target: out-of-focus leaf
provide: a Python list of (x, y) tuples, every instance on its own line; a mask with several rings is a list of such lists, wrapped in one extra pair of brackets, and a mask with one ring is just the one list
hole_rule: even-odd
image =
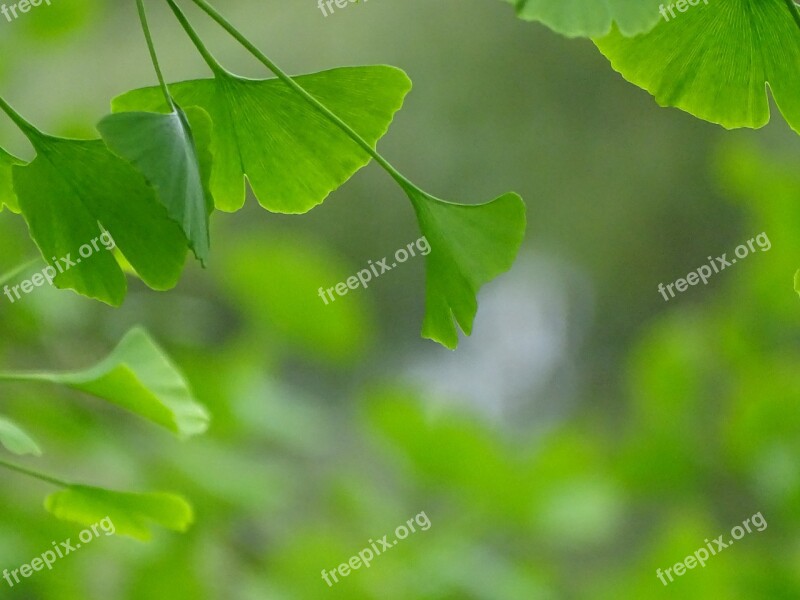
[(794, 288), (796, 292), (800, 295), (800, 270), (799, 270), (795, 273), (794, 280)]
[(360, 356), (373, 338), (375, 329), (374, 312), (368, 290), (350, 290), (346, 296), (340, 297), (334, 293), (334, 301), (320, 297), (319, 290), (331, 287), (355, 274), (358, 270), (314, 239), (300, 238), (295, 235), (241, 240), (224, 250), (224, 268), (219, 269), (219, 276), (238, 304), (246, 313), (249, 322), (258, 326), (257, 330), (302, 351), (307, 355), (336, 363), (348, 362)]
[(85, 526), (91, 526), (106, 518), (110, 519), (113, 524), (114, 534), (127, 536), (145, 541), (152, 537), (151, 526), (156, 525), (175, 531), (186, 532), (194, 520), (193, 510), (190, 504), (180, 496), (168, 493), (134, 493), (113, 491), (100, 488), (78, 485), (72, 485), (47, 497), (45, 504), (46, 509), (57, 518)]
[(166, 428), (182, 438), (202, 433), (208, 428), (209, 416), (205, 408), (195, 400), (184, 377), (164, 352), (141, 328), (133, 328), (108, 357), (93, 367), (81, 371), (65, 373), (30, 373), (0, 374), (1, 378), (19, 380), (46, 381), (63, 385), (99, 397)]
[(41, 450), (34, 440), (28, 434), (12, 421), (0, 416), (0, 443), (9, 451), (15, 454), (20, 455), (31, 454), (37, 456), (42, 454)]

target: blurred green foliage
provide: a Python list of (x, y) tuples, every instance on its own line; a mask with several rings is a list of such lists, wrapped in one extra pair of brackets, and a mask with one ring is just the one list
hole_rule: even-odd
[[(385, 144), (433, 187), (457, 186), (464, 196), (484, 197), (510, 177), (530, 203), (532, 230), (525, 253), (558, 266), (541, 283), (573, 296), (564, 264), (590, 282), (592, 313), (568, 315), (584, 341), (569, 339), (563, 372), (494, 419), (457, 398), (442, 398), (410, 374), (415, 359), (441, 370), (447, 352), (417, 338), (424, 289), (421, 265), (408, 266), (326, 307), (315, 290), (352, 274), (370, 258), (384, 256), (418, 236), (406, 203), (370, 168), (323, 206), (299, 220), (248, 209), (215, 222), (215, 252), (208, 270), (191, 267), (175, 292), (155, 294), (133, 279), (126, 304), (117, 311), (71, 294), (42, 288), (21, 302), (0, 304), (0, 360), (7, 369), (79, 368), (103, 358), (130, 326), (141, 323), (168, 349), (213, 417), (210, 432), (185, 443), (100, 401), (44, 387), (12, 384), (0, 386), (0, 409), (34, 435), (45, 454), (24, 464), (119, 489), (177, 491), (193, 501), (196, 523), (185, 535), (158, 530), (148, 545), (120, 537), (103, 538), (9, 590), (1, 580), (2, 596), (47, 600), (110, 598), (253, 599), (363, 598), (460, 600), (672, 598), (787, 599), (800, 597), (798, 527), (800, 428), (799, 309), (791, 281), (800, 257), (800, 158), (782, 123), (757, 134), (724, 132), (661, 108), (611, 74), (590, 45), (574, 44), (519, 22), (495, 3), (370, 3), (323, 20), (311, 2), (289, 7), (241, 0), (230, 7), (254, 32), (300, 71), (371, 61), (406, 67), (418, 85), (400, 119), (408, 120)], [(128, 4), (86, 2), (59, 28), (2, 25), (2, 87), (32, 114), (64, 131), (83, 131), (103, 113), (105, 99), (127, 87), (150, 84), (145, 53)], [(48, 486), (3, 471), (0, 492), (0, 568), (16, 568), (80, 529), (49, 517), (40, 502)], [(764, 230), (773, 245), (666, 304), (655, 288)], [(329, 589), (320, 576), (423, 510), (433, 524)], [(768, 524), (665, 588), (655, 575), (760, 510)], [(36, 254), (18, 216), (0, 214), (0, 273)], [(503, 340), (503, 322), (479, 311), (476, 324)], [(100, 81), (88, 86), (87, 51), (101, 68)], [(506, 276), (510, 282), (535, 276), (520, 267)], [(172, 71), (189, 54), (176, 43)], [(487, 344), (479, 332), (459, 353)], [(500, 391), (499, 374), (486, 370), (480, 374)], [(118, 51), (97, 51), (114, 39)], [(531, 315), (508, 314), (521, 325)]]

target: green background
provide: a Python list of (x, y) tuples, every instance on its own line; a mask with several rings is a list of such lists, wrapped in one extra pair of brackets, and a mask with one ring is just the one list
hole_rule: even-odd
[[(515, 268), (482, 290), (475, 332), (453, 353), (418, 337), (424, 309), (424, 261), (417, 258), (326, 308), (316, 294), (420, 237), (410, 204), (379, 168), (372, 164), (305, 217), (272, 215), (249, 199), (243, 212), (214, 215), (210, 268), (189, 265), (177, 290), (158, 295), (132, 279), (125, 305), (117, 311), (67, 292), (41, 289), (13, 305), (0, 296), (0, 357), (6, 369), (83, 368), (105, 355), (131, 325), (142, 324), (168, 349), (214, 416), (209, 434), (184, 442), (97, 400), (40, 386), (0, 386), (0, 409), (35, 435), (46, 455), (24, 464), (77, 481), (120, 489), (178, 491), (195, 504), (197, 523), (185, 536), (160, 530), (150, 544), (106, 536), (10, 590), (0, 581), (1, 597), (40, 599), (266, 599), (359, 598), (455, 600), (673, 598), (787, 599), (800, 597), (799, 345), (800, 308), (791, 279), (800, 262), (800, 182), (796, 138), (779, 118), (760, 132), (730, 132), (657, 105), (648, 94), (622, 81), (589, 41), (568, 40), (515, 18), (511, 8), (492, 0), (376, 0), (350, 5), (325, 18), (312, 1), (235, 1), (219, 8), (285, 70), (298, 75), (343, 65), (391, 64), (406, 70), (415, 86), (379, 149), (420, 186), (442, 197), (477, 203), (515, 189), (527, 202), (529, 233)], [(132, 2), (55, 0), (13, 21), (0, 20), (0, 93), (32, 122), (53, 133), (90, 137), (114, 95), (155, 82)], [(48, 486), (4, 471), (0, 488), (0, 568), (16, 568), (82, 529), (53, 519), (41, 506)], [(209, 74), (165, 7), (151, 1), (151, 20), (164, 71), (171, 82)], [(433, 524), (329, 589), (320, 576), (423, 510)], [(773, 244), (666, 303), (656, 290), (764, 231)], [(759, 511), (769, 523), (666, 587), (655, 576)], [(265, 71), (196, 11), (188, 11), (224, 65), (244, 76), (265, 77)], [(0, 216), (0, 273), (36, 255), (22, 219), (4, 211)], [(29, 160), (32, 151), (5, 119), (1, 122), (0, 144)]]

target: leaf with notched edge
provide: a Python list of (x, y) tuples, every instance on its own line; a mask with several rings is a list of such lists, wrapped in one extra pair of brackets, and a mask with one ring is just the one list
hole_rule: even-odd
[(456, 322), (466, 334), (470, 335), (477, 310), (477, 294), (481, 286), (509, 269), (513, 263), (523, 240), (526, 226), (525, 205), (517, 194), (507, 193), (488, 203), (477, 205), (454, 204), (440, 200), (414, 189), (406, 189), (414, 206), (421, 228), (431, 247), (431, 251), (426, 258), (426, 312), (421, 335), (454, 350), (458, 344)]
[(795, 132), (800, 133), (800, 12), (785, 0), (716, 0), (708, 5), (702, 3), (668, 21), (663, 21), (647, 34), (627, 39), (618, 30), (594, 42), (624, 79), (650, 92), (661, 106), (673, 106), (704, 120), (730, 128), (760, 128), (770, 119), (769, 96), (770, 92), (783, 116)]
[(521, 19), (541, 22), (553, 30), (568, 37), (595, 37), (607, 34), (614, 23), (624, 36), (633, 36), (648, 31), (654, 27), (660, 17), (658, 8), (665, 0), (503, 0), (515, 6), (518, 15)]
[(164, 290), (176, 285), (183, 268), (187, 247), (186, 239), (177, 224), (172, 221), (143, 176), (128, 163), (114, 154), (99, 140), (72, 140), (38, 134), (30, 138), (38, 155), (29, 165), (12, 167), (14, 189), (32, 237), (46, 261), (70, 256), (76, 265), (57, 275), (54, 282), (57, 287), (72, 289), (83, 295), (117, 306), (121, 304), (126, 294), (127, 284), (122, 270), (112, 254), (101, 246), (87, 258), (77, 257), (80, 247), (99, 237), (101, 226), (110, 232), (117, 247), (144, 282), (153, 289)]
[[(169, 85), (170, 93), (182, 107), (198, 106), (208, 113), (214, 124), (212, 132), (212, 153), (214, 157), (210, 186), (216, 208), (225, 211), (238, 211), (245, 200), (245, 175), (259, 202), (264, 208), (277, 213), (299, 214), (309, 211), (369, 162), (370, 156), (287, 85), (278, 79), (258, 80), (242, 78), (220, 69), (213, 79), (192, 80)], [(385, 133), (410, 87), (410, 81), (402, 70), (386, 66), (340, 68), (296, 77), (297, 82), (351, 126), (373, 147)], [(163, 110), (165, 102), (161, 88), (153, 87), (130, 91), (112, 100), (112, 111)]]

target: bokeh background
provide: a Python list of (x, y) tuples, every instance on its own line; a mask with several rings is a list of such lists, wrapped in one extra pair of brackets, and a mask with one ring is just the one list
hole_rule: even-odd
[[(124, 307), (113, 310), (68, 292), (39, 289), (19, 303), (0, 302), (0, 363), (4, 369), (84, 367), (104, 356), (133, 324), (142, 324), (171, 352), (214, 417), (210, 433), (185, 443), (99, 401), (44, 386), (2, 385), (0, 409), (35, 434), (46, 455), (22, 463), (76, 481), (128, 490), (168, 490), (184, 494), (196, 508), (196, 525), (185, 535), (159, 531), (151, 543), (105, 537), (11, 590), (0, 580), (0, 597), (39, 599), (394, 599), (459, 600), (672, 598), (787, 599), (800, 597), (800, 409), (800, 305), (791, 277), (800, 264), (800, 186), (798, 141), (778, 116), (760, 132), (728, 132), (657, 104), (614, 73), (588, 40), (566, 40), (537, 25), (518, 22), (509, 6), (495, 0), (377, 0), (352, 4), (325, 18), (312, 1), (227, 0), (218, 7), (284, 69), (299, 74), (345, 65), (388, 63), (405, 69), (416, 86), (379, 149), (402, 171), (437, 196), (463, 202), (485, 201), (513, 188), (528, 204), (529, 233), (515, 268), (482, 290), (475, 332), (453, 353), (418, 337), (424, 308), (424, 262), (417, 258), (326, 308), (315, 294), (420, 237), (409, 202), (380, 169), (371, 164), (308, 216), (275, 216), (250, 201), (240, 214), (215, 216), (211, 268), (189, 265), (178, 289), (161, 295), (132, 280)], [(93, 126), (108, 110), (110, 97), (154, 81), (132, 1), (54, 0), (11, 23), (0, 20), (0, 94), (33, 122), (52, 133), (94, 138)], [(54, 520), (41, 506), (48, 486), (4, 471), (0, 488), (0, 568), (16, 568), (82, 528)], [(157, 45), (169, 81), (209, 75), (162, 2), (148, 2)], [(433, 524), (329, 589), (320, 576), (423, 510)], [(764, 231), (773, 244), (667, 303), (656, 290), (668, 283)], [(655, 575), (759, 511), (768, 524), (664, 588)], [(37, 255), (21, 219), (5, 211), (0, 216), (0, 273)], [(265, 77), (263, 69), (184, 2), (221, 62), (241, 75)], [(0, 120), (0, 145), (28, 159), (32, 151), (4, 118)]]

